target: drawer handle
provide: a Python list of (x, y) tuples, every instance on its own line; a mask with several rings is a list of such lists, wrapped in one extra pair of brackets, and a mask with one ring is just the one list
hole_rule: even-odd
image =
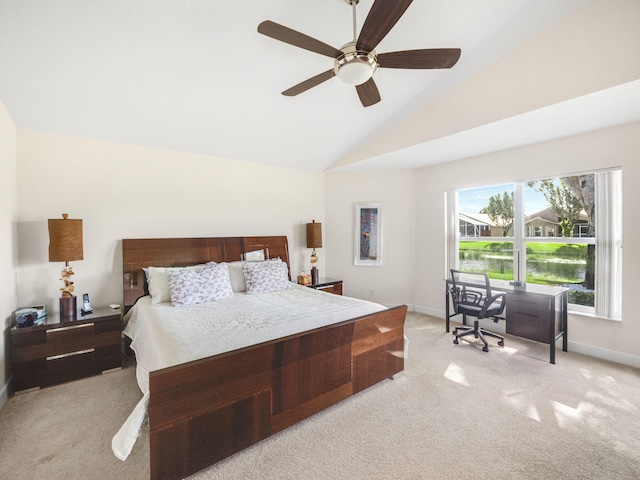
[(49, 361), (55, 360), (68, 357), (94, 352), (95, 350), (96, 349), (93, 348), (89, 349), (73, 352), (58, 355), (47, 357), (46, 360)]
[(47, 330), (47, 334), (62, 331), (87, 327), (93, 327), (95, 323), (91, 322), (93, 323), (88, 323), (77, 325), (62, 327)]

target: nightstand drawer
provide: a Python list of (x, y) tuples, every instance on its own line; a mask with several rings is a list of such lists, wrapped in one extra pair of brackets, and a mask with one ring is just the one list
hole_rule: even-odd
[(66, 327), (56, 328), (18, 335), (14, 335), (15, 342), (12, 343), (13, 362), (21, 362), (41, 358), (51, 357), (106, 345), (111, 345), (120, 342), (120, 319), (103, 322), (107, 325), (87, 323)]
[(342, 295), (342, 280), (335, 280), (326, 278), (321, 280), (316, 284), (312, 285), (308, 285), (309, 288), (339, 295)]
[(83, 318), (60, 318), (56, 316), (49, 318), (42, 324), (21, 328), (11, 329), (13, 382), (14, 390), (18, 391), (35, 387), (44, 387), (101, 373), (121, 366), (121, 321), (120, 314), (107, 309), (99, 309)]
[(314, 288), (317, 290), (326, 291), (324, 292), (331, 293), (341, 295), (342, 295), (342, 284), (337, 284), (339, 285), (328, 285)]

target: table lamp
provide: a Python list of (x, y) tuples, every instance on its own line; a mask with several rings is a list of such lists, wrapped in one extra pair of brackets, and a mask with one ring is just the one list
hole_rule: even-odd
[(65, 284), (59, 289), (62, 292), (60, 300), (60, 317), (72, 317), (77, 315), (76, 304), (76, 298), (73, 294), (74, 290), (73, 281), (71, 281), (71, 277), (74, 273), (72, 268), (69, 264), (70, 261), (83, 260), (83, 237), (82, 220), (76, 219), (69, 219), (67, 214), (62, 214), (63, 219), (49, 219), (48, 223), (49, 237), (50, 241), (49, 246), (49, 262), (65, 262), (65, 266), (61, 272), (61, 279)]
[(313, 248), (310, 260), (311, 266), (311, 270), (312, 284), (318, 284), (318, 271), (316, 265), (318, 261), (318, 258), (314, 249), (322, 247), (322, 223), (316, 223), (314, 219), (311, 223), (306, 223), (307, 248)]

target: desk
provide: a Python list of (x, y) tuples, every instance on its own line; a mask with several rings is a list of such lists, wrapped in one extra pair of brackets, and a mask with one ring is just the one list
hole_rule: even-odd
[[(518, 288), (510, 285), (508, 281), (491, 280), (491, 290), (506, 292), (506, 307), (505, 311), (506, 333), (548, 344), (550, 348), (550, 363), (555, 364), (555, 343), (561, 336), (563, 340), (562, 350), (567, 352), (567, 311), (568, 289), (563, 287), (554, 287), (542, 285), (531, 284)], [(450, 314), (450, 289), (453, 282), (447, 278), (445, 294), (446, 314), (446, 332), (450, 332), (450, 318), (457, 314)], [(478, 285), (461, 283), (465, 286), (476, 287)], [(466, 325), (466, 316), (463, 316), (463, 324)]]

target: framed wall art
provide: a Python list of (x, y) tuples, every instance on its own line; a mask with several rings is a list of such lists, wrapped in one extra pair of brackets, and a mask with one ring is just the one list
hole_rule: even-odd
[(383, 203), (379, 202), (372, 203), (355, 203), (355, 233), (354, 256), (354, 265), (359, 266), (382, 266), (383, 224)]

